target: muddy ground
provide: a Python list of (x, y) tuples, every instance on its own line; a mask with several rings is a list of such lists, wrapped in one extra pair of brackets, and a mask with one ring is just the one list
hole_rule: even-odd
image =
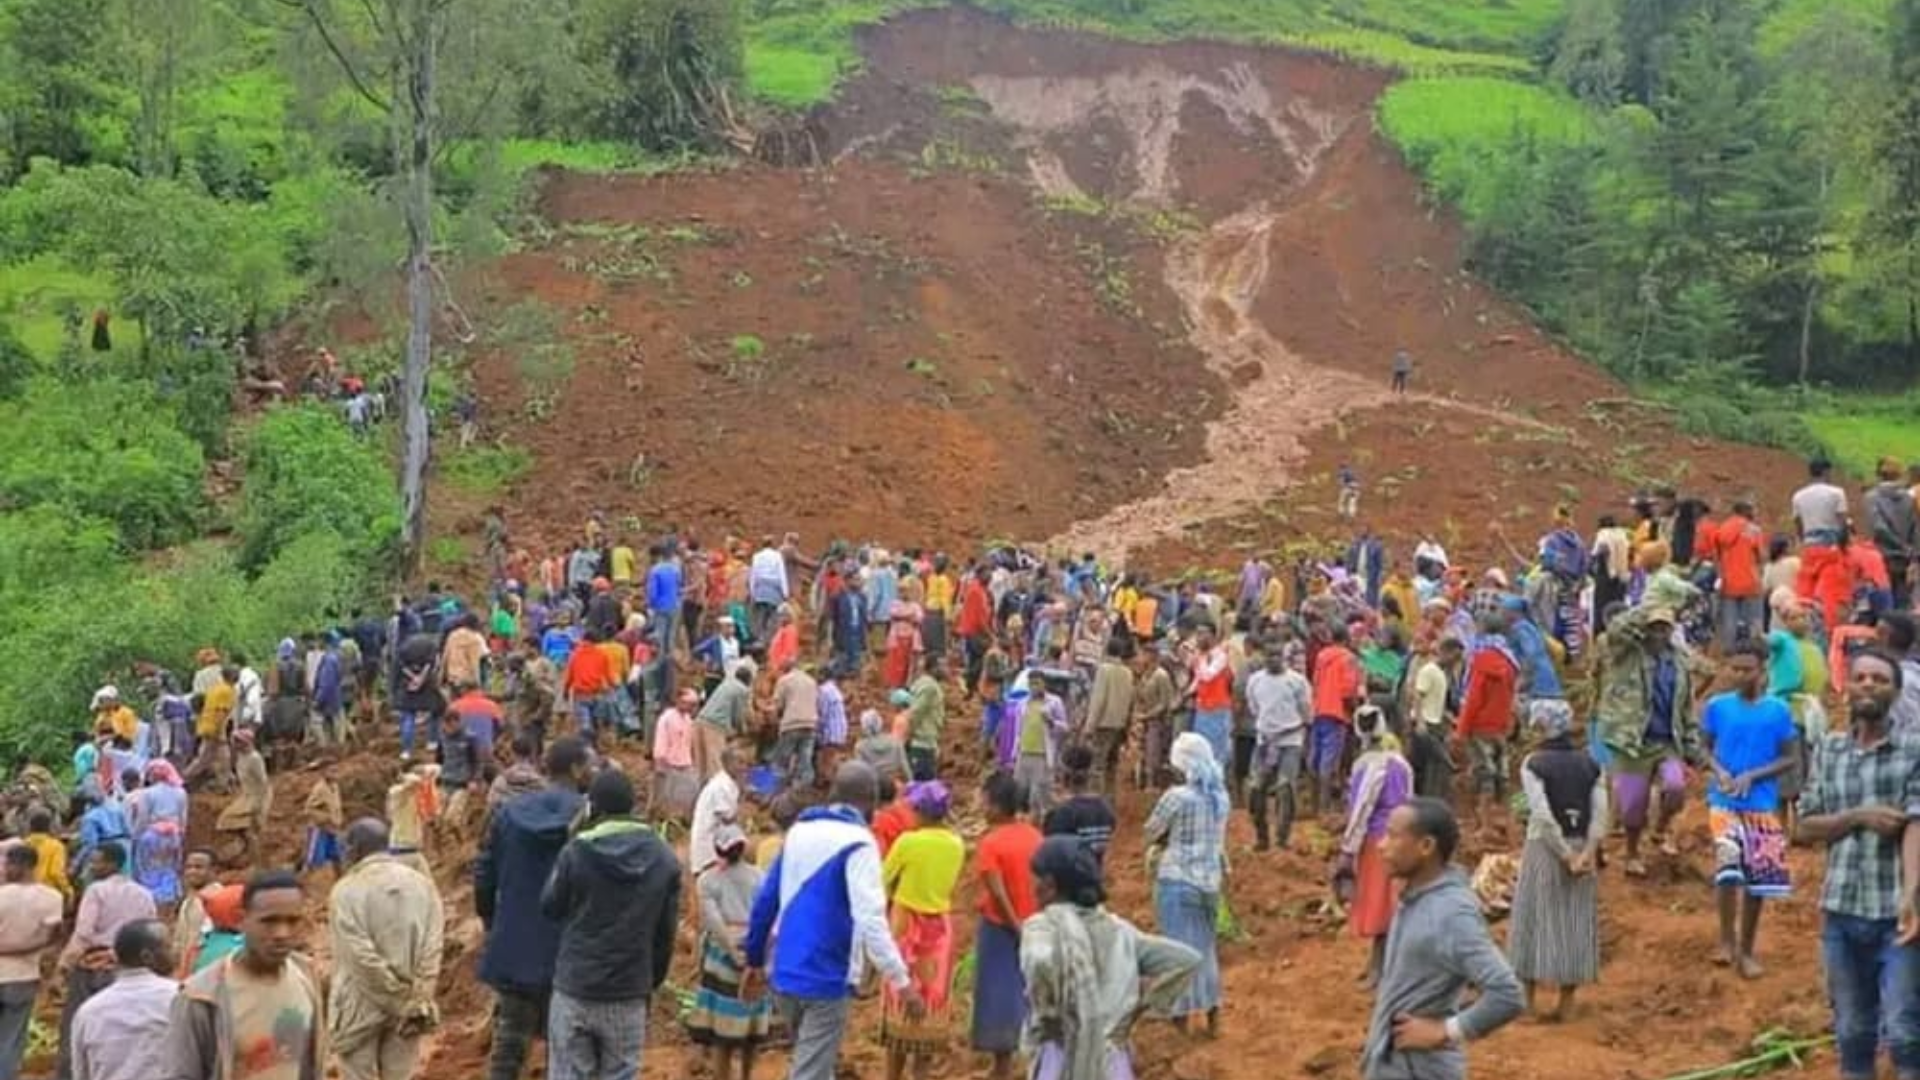
[[(1164, 572), (1235, 565), (1249, 552), (1344, 539), (1331, 514), (1334, 468), (1349, 462), (1364, 477), (1366, 519), (1401, 547), (1423, 529), (1475, 559), (1531, 546), (1556, 502), (1576, 503), (1584, 524), (1648, 481), (1673, 480), (1715, 502), (1753, 492), (1777, 519), (1797, 466), (1782, 455), (1686, 438), (1542, 335), (1461, 267), (1461, 235), (1371, 128), (1371, 106), (1386, 77), (1320, 58), (1215, 45), (1141, 46), (1015, 29), (970, 10), (909, 14), (863, 35), (869, 68), (820, 119), (832, 166), (810, 171), (748, 167), (656, 178), (548, 176), (524, 248), (466, 281), (462, 293), (484, 326), (529, 297), (539, 299), (567, 350), (483, 346), (472, 368), (492, 436), (534, 452), (534, 471), (501, 499), (517, 532), (535, 549), (562, 542), (594, 508), (647, 527), (697, 528), (704, 537), (799, 528), (810, 545), (838, 536), (967, 548), (1000, 536), (1095, 550)], [(1604, 978), (1566, 1027), (1521, 1023), (1474, 1051), (1476, 1076), (1650, 1080), (1734, 1057), (1763, 1029), (1821, 1027), (1812, 854), (1796, 856), (1805, 887), (1770, 913), (1763, 938), (1766, 977), (1748, 985), (1707, 964), (1713, 931), (1702, 808), (1687, 818), (1684, 852), (1644, 882), (1603, 881)], [(1327, 839), (1312, 829), (1303, 852), (1256, 856), (1240, 819), (1235, 822), (1233, 904), (1248, 937), (1225, 948), (1225, 1036), (1216, 1044), (1143, 1028), (1144, 1076), (1160, 1080), (1353, 1079), (1369, 1001), (1352, 983), (1365, 949), (1312, 913), (1325, 885)], [(476, 934), (458, 846), (441, 861), (455, 924), (443, 1006), (449, 1021), (426, 1074), (437, 1080), (478, 1076), (486, 1042), (485, 993), (470, 978)], [(1129, 794), (1112, 866), (1116, 908), (1151, 925), (1136, 828), (1147, 804)], [(663, 1006), (645, 1068), (649, 1078), (699, 1075)], [(433, 511), (440, 531), (477, 536), (478, 502), (442, 494)], [(386, 760), (375, 754), (342, 766), (372, 809)], [(862, 1024), (843, 1075), (879, 1078), (880, 1060)], [(276, 851), (292, 851), (301, 779), (279, 801)], [(1416, 358), (1413, 394), (1392, 397), (1386, 378), (1395, 348)], [(956, 1051), (937, 1075), (979, 1076), (982, 1064)]]

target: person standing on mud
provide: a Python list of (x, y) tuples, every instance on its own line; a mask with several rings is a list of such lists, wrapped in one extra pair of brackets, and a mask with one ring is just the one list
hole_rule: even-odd
[(1395, 394), (1403, 395), (1407, 392), (1409, 380), (1413, 370), (1413, 362), (1409, 353), (1404, 349), (1400, 349), (1395, 352), (1392, 364), (1392, 389)]
[[(1465, 1044), (1487, 1037), (1523, 1013), (1523, 987), (1492, 940), (1465, 873), (1451, 864), (1461, 832), (1450, 806), (1436, 799), (1414, 798), (1391, 813), (1380, 849), (1391, 873), (1404, 882), (1398, 908), (1394, 914), (1362, 1058), (1363, 1080), (1466, 1080)], [(1480, 991), (1473, 1004), (1462, 1011), (1461, 998), (1470, 984)]]
[(306, 930), (305, 899), (298, 881), (289, 871), (257, 873), (243, 888), (244, 942), (240, 950), (200, 970), (185, 984), (173, 1002), (160, 1080), (237, 1080), (254, 1077), (320, 1078), (325, 1074), (327, 1053), (323, 1024), (323, 993), (309, 963), (295, 952)]
[(509, 800), (496, 813), (475, 865), (475, 909), (487, 934), (478, 968), (479, 979), (494, 989), (496, 997), (487, 1080), (519, 1080), (534, 1037), (545, 1035), (561, 926), (540, 910), (541, 894), (583, 801), (580, 791), (588, 770), (588, 746), (575, 736), (557, 738), (547, 748), (544, 763), (547, 788)]
[(680, 907), (681, 869), (669, 846), (635, 816), (635, 791), (629, 778), (613, 768), (595, 774), (588, 795), (589, 818), (582, 832), (564, 847), (541, 896), (541, 912), (561, 924), (547, 1043), (549, 1080), (635, 1080), (639, 1075), (646, 1043), (648, 1003), (666, 979), (672, 961)]
[(1880, 1045), (1885, 1042), (1897, 1076), (1920, 1076), (1920, 1023), (1916, 1023), (1914, 972), (1920, 956), (1910, 945), (1919, 928), (1909, 902), (1920, 879), (1920, 859), (1908, 844), (1902, 883), (1904, 837), (1920, 838), (1907, 810), (1920, 798), (1920, 739), (1894, 731), (1890, 713), (1905, 680), (1899, 661), (1874, 650), (1855, 656), (1847, 676), (1849, 730), (1818, 733), (1812, 741), (1806, 786), (1799, 800), (1796, 839), (1826, 846), (1826, 867), (1820, 899), (1822, 953), (1842, 1077), (1872, 1078)]
[(444, 912), (434, 881), (386, 853), (390, 836), (384, 821), (362, 818), (347, 829), (344, 847), (345, 873), (328, 896), (328, 921), (333, 961), (327, 1004), (327, 1031), (344, 1080), (409, 1080), (415, 1074), (420, 1036), (438, 1026), (437, 992), (444, 932)]
[(789, 832), (753, 906), (743, 949), (747, 965), (740, 995), (749, 1002), (758, 1000), (769, 982), (794, 1038), (789, 1080), (833, 1080), (849, 1020), (854, 990), (865, 961), (873, 963), (885, 983), (901, 996), (906, 1015), (917, 1018), (925, 1009), (888, 924), (880, 854), (868, 822), (879, 799), (878, 775), (862, 762), (847, 762), (834, 777), (829, 804), (804, 810)]

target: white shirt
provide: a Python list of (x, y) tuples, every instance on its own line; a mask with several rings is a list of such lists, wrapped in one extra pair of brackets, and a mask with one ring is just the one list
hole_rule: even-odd
[(259, 674), (251, 666), (242, 668), (235, 685), (238, 703), (238, 722), (243, 726), (257, 726), (261, 723), (264, 687)]
[(82, 1004), (75, 1014), (71, 1034), (74, 1080), (148, 1080), (165, 1074), (164, 1062), (171, 1007), (180, 990), (176, 982), (144, 969), (120, 969), (113, 983)]
[(728, 773), (722, 771), (716, 773), (703, 787), (698, 796), (693, 811), (689, 839), (688, 862), (696, 874), (717, 860), (714, 844), (714, 836), (721, 825), (737, 821), (740, 796), (739, 785)]
[(749, 576), (749, 597), (755, 602), (770, 602), (770, 598), (777, 596), (778, 600), (784, 600), (791, 595), (785, 558), (777, 548), (765, 547), (756, 552), (750, 561)]
[(1414, 686), (1415, 716), (1426, 727), (1435, 727), (1444, 723), (1446, 702), (1449, 688), (1449, 679), (1445, 670), (1438, 662), (1427, 660), (1421, 664), (1415, 675)]
[(1799, 521), (1804, 532), (1809, 533), (1824, 532), (1837, 534), (1842, 530), (1848, 509), (1847, 498), (1843, 489), (1823, 481), (1816, 481), (1800, 489), (1793, 495), (1791, 504), (1794, 517)]
[(1255, 730), (1262, 740), (1283, 747), (1304, 746), (1307, 722), (1311, 714), (1311, 695), (1307, 680), (1296, 671), (1286, 670), (1276, 675), (1263, 667), (1249, 676), (1244, 694), (1253, 716)]

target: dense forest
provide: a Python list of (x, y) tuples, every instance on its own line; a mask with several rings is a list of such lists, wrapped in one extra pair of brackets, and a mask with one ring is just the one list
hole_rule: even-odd
[[(466, 343), (428, 332), (453, 309), (444, 282), (460, 264), (512, 250), (526, 227), (528, 178), (541, 165), (592, 171), (717, 167), (752, 145), (754, 134), (824, 100), (858, 63), (852, 31), (923, 0), (0, 0), (0, 552), (0, 750), (57, 755), (99, 676), (147, 657), (179, 665), (212, 640), (256, 649), (372, 602), (399, 567), (427, 563), (423, 492), (429, 418), (455, 391), (448, 363)], [(982, 5), (1026, 22), (1149, 40), (1207, 37), (1317, 49), (1403, 73), (1379, 105), (1379, 127), (1468, 225), (1475, 268), (1533, 308), (1542, 323), (1702, 430), (1781, 446), (1831, 445), (1856, 465), (1872, 447), (1920, 456), (1912, 383), (1920, 376), (1920, 0), (984, 0)], [(295, 407), (233, 417), (254, 358), (268, 348), (304, 356), (325, 342), (302, 337), (338, 304), (372, 313), (380, 340), (341, 358), (356, 372), (400, 386), (397, 420), (373, 440), (355, 439), (333, 414)], [(495, 487), (512, 462), (482, 448), (436, 455), (435, 482)]]

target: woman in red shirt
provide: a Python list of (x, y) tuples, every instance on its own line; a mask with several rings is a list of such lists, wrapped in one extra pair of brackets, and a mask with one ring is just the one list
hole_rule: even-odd
[(1480, 636), (1475, 640), (1469, 668), (1467, 693), (1459, 714), (1457, 737), (1465, 740), (1470, 754), (1473, 780), (1467, 797), (1477, 829), (1484, 831), (1486, 824), (1485, 808), (1490, 801), (1497, 810), (1505, 806), (1508, 786), (1508, 740), (1513, 730), (1518, 664), (1501, 630), (1504, 620), (1497, 612), (1482, 617)]
[(1044, 839), (1040, 831), (1021, 816), (1024, 791), (1011, 775), (1003, 772), (991, 776), (982, 787), (982, 799), (989, 828), (978, 844), (975, 861), (980, 876), (978, 929), (975, 941), (974, 1003), (970, 1040), (973, 1050), (993, 1055), (992, 1080), (1009, 1080), (1026, 1017), (1026, 989), (1019, 956), (1021, 922), (1037, 911), (1031, 864)]

